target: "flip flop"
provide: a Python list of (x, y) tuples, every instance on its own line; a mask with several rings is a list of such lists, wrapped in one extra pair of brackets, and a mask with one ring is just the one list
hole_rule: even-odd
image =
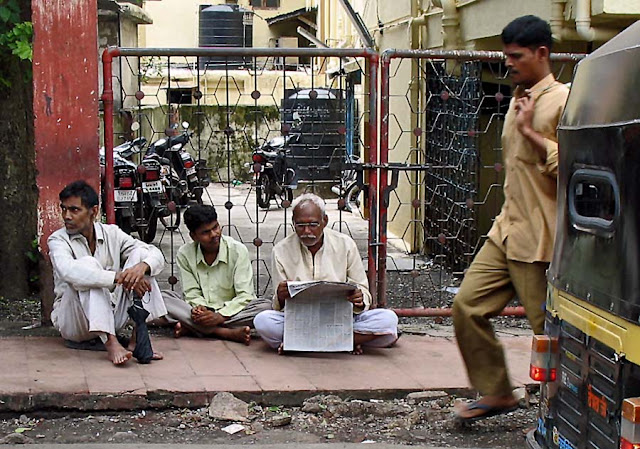
[[(106, 348), (99, 337), (93, 338), (95, 339), (84, 341), (79, 342), (68, 340), (64, 340), (65, 347), (76, 350), (101, 351), (106, 351)], [(129, 344), (129, 340), (126, 336), (117, 335), (117, 338), (121, 345), (126, 348)]]
[(463, 423), (471, 423), (479, 420), (512, 412), (519, 408), (518, 403), (512, 406), (506, 407), (497, 407), (484, 404), (475, 401), (467, 405), (467, 410), (482, 410), (486, 412), (483, 414), (471, 417), (465, 418), (460, 416), (456, 413), (456, 421)]

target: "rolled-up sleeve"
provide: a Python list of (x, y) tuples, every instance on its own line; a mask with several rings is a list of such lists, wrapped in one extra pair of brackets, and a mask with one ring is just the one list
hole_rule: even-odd
[(538, 163), (538, 168), (542, 174), (552, 177), (557, 178), (558, 164), (558, 143), (550, 139), (546, 138), (545, 137), (546, 160), (542, 163)]

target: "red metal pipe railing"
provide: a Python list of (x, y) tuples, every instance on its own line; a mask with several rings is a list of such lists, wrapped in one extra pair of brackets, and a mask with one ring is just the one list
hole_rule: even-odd
[(107, 223), (111, 224), (115, 223), (114, 179), (113, 138), (113, 107), (114, 101), (112, 83), (112, 66), (113, 58), (120, 56), (120, 49), (113, 47), (105, 49), (102, 55), (103, 69), (103, 92), (101, 98), (103, 102), (104, 112), (104, 137), (105, 159), (105, 203)]
[[(368, 197), (369, 221), (368, 272), (369, 287), (372, 298), (372, 305), (374, 308), (378, 304), (377, 287), (377, 277), (379, 268), (377, 262), (379, 247), (379, 240), (378, 225), (379, 221), (378, 210), (378, 170), (372, 167), (369, 171), (369, 193)], [(377, 102), (378, 64), (379, 62), (377, 53), (369, 58), (369, 137), (369, 163), (375, 166), (378, 160), (377, 121)]]
[[(400, 308), (398, 309), (391, 309), (400, 317), (452, 317), (452, 308)], [(516, 307), (506, 307), (497, 315), (501, 316), (525, 317), (526, 313), (523, 306), (518, 306)]]
[[(386, 307), (387, 275), (387, 227), (388, 195), (386, 191), (388, 180), (388, 169), (380, 169), (380, 199), (379, 214), (380, 218), (379, 229), (378, 266), (378, 277), (377, 294), (379, 307)], [(389, 139), (389, 97), (390, 59), (382, 57), (381, 62), (381, 84), (380, 91), (381, 95), (380, 110), (381, 119), (380, 122), (380, 165), (385, 167), (388, 163)]]

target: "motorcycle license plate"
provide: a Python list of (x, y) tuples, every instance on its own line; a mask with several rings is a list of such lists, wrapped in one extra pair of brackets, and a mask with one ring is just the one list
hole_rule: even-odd
[(190, 167), (192, 168), (187, 168), (186, 171), (187, 175), (192, 175), (196, 173), (196, 168), (194, 167)]
[(162, 183), (159, 179), (158, 181), (147, 182), (143, 182), (142, 184), (143, 190), (145, 193), (160, 193), (164, 192)]
[(117, 202), (136, 202), (137, 200), (137, 194), (135, 190), (114, 190), (114, 201)]

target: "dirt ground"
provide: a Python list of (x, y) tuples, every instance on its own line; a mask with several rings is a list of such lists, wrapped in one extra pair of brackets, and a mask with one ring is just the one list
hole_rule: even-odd
[(236, 422), (244, 427), (237, 433), (230, 434), (223, 430), (233, 422), (215, 420), (209, 417), (207, 409), (152, 410), (97, 414), (46, 412), (17, 416), (0, 416), (0, 438), (5, 437), (5, 442), (44, 443), (100, 443), (115, 442), (197, 444), (250, 444), (258, 441), (263, 444), (280, 444), (371, 441), (381, 443), (466, 447), (482, 447), (500, 449), (522, 447), (525, 432), (534, 425), (536, 396), (532, 395), (529, 406), (509, 414), (462, 426), (451, 419), (451, 406), (456, 397), (446, 395), (440, 398), (423, 402), (405, 399), (372, 402), (344, 399), (333, 396), (322, 396), (311, 398), (301, 407), (260, 406), (253, 403), (249, 405), (250, 414), (247, 422)]

